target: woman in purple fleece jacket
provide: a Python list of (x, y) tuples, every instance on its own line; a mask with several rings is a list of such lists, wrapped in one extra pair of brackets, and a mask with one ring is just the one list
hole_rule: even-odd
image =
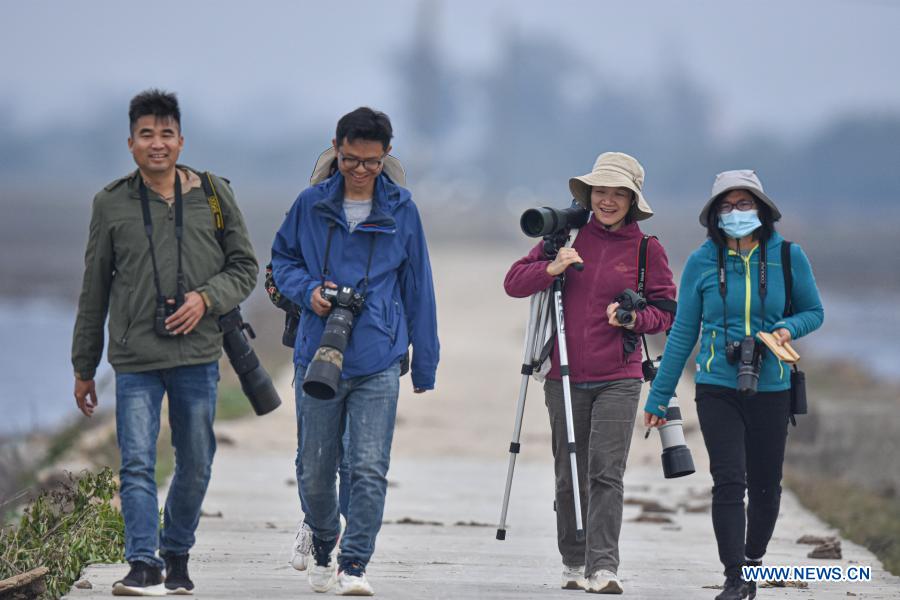
[[(579, 485), (586, 539), (580, 542), (575, 539), (574, 501), (568, 450), (558, 345), (554, 344), (552, 363), (544, 388), (551, 424), (555, 474), (558, 545), (563, 564), (562, 588), (621, 594), (622, 586), (616, 575), (619, 562), (618, 544), (623, 508), (623, 478), (642, 382), (640, 341), (631, 353), (623, 347), (626, 327), (636, 334), (660, 333), (670, 328), (674, 315), (651, 305), (635, 314), (631, 324), (624, 326), (615, 318), (618, 305), (612, 300), (626, 289), (637, 288), (639, 247), (644, 235), (636, 222), (650, 217), (653, 213), (642, 194), (644, 171), (638, 161), (626, 154), (610, 152), (599, 155), (591, 173), (570, 179), (569, 186), (575, 199), (593, 213), (579, 233), (571, 248), (562, 248), (552, 262), (542, 255), (542, 242), (510, 268), (504, 282), (506, 292), (512, 297), (526, 297), (551, 287), (555, 277), (567, 273), (563, 295)], [(645, 295), (649, 301), (675, 300), (675, 287), (663, 246), (653, 237), (648, 244)], [(575, 263), (584, 263), (583, 272), (566, 268)]]

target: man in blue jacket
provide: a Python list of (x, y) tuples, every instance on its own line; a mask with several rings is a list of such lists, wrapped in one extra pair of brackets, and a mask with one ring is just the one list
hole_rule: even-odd
[[(303, 308), (295, 346), (296, 394), (300, 448), (300, 490), (309, 513), (304, 518), (314, 534), (309, 579), (314, 591), (325, 592), (337, 582), (339, 595), (372, 595), (374, 591), (364, 575), (382, 519), (402, 363), (412, 343), (411, 375), (415, 393), (433, 389), (439, 353), (433, 283), (425, 237), (418, 211), (408, 190), (395, 184), (383, 171), (384, 160), (391, 148), (392, 127), (387, 115), (362, 106), (339, 120), (334, 141), (339, 171), (330, 178), (301, 192), (272, 243), (273, 278), (281, 293)], [(304, 394), (303, 385), (307, 369), (317, 351), (332, 304), (322, 295), (323, 288), (333, 288), (349, 286), (366, 298), (361, 311), (355, 320), (343, 358), (341, 377), (334, 399), (324, 400)], [(341, 440), (345, 423), (349, 430), (349, 458), (351, 478), (348, 521), (335, 559), (340, 527), (335, 481), (341, 454)]]

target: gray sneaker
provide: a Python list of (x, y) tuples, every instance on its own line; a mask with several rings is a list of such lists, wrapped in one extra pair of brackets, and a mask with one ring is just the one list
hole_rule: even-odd
[(564, 564), (561, 577), (561, 585), (562, 589), (577, 590), (585, 590), (587, 583), (584, 574), (584, 567), (571, 567)]
[(623, 587), (616, 574), (608, 570), (602, 569), (587, 578), (586, 591), (591, 593), (610, 594), (623, 594)]

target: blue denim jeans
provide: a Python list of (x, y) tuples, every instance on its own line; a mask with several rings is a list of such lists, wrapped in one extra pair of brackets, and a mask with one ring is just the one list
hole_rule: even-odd
[[(217, 362), (142, 372), (116, 374), (116, 412), (117, 440), (121, 456), (120, 481), (120, 494), (125, 527), (125, 557), (128, 562), (139, 561), (162, 567), (164, 563), (156, 554), (187, 554), (194, 543), (201, 507), (208, 485), (216, 444), (213, 431), (219, 374)], [(160, 427), (161, 405), (164, 392), (168, 397), (168, 413), (175, 455), (175, 469), (165, 504), (163, 527), (159, 530), (159, 512), (155, 474), (157, 440)]]
[[(308, 511), (303, 495), (301, 486), (302, 474), (302, 463), (300, 450), (302, 446), (302, 430), (300, 426), (301, 410), (302, 403), (305, 396), (302, 389), (303, 380), (307, 366), (295, 366), (295, 404), (297, 427), (297, 450), (295, 458), (295, 472), (302, 512), (306, 515)], [(342, 439), (340, 464), (338, 470), (339, 475), (338, 490), (339, 511), (346, 521), (348, 512), (349, 501), (350, 473), (349, 460), (346, 452), (349, 442), (349, 429), (345, 424), (344, 433)]]
[[(330, 400), (320, 400), (301, 393), (304, 371), (298, 369), (296, 387), (303, 400), (299, 401), (300, 489), (306, 513), (306, 521), (318, 539), (334, 543), (340, 531), (338, 500), (336, 496), (335, 477), (343, 455), (349, 465), (349, 487), (346, 529), (341, 539), (339, 561), (343, 563), (356, 562), (366, 566), (373, 552), (376, 538), (381, 526), (387, 486), (387, 478), (399, 391), (399, 363), (379, 373), (340, 381), (336, 396)], [(345, 444), (343, 440), (346, 431), (348, 435)]]

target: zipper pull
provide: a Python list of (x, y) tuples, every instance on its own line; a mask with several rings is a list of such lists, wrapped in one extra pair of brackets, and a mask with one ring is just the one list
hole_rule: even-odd
[(172, 203), (167, 203), (168, 211), (168, 218), (170, 221), (174, 219), (174, 216)]

